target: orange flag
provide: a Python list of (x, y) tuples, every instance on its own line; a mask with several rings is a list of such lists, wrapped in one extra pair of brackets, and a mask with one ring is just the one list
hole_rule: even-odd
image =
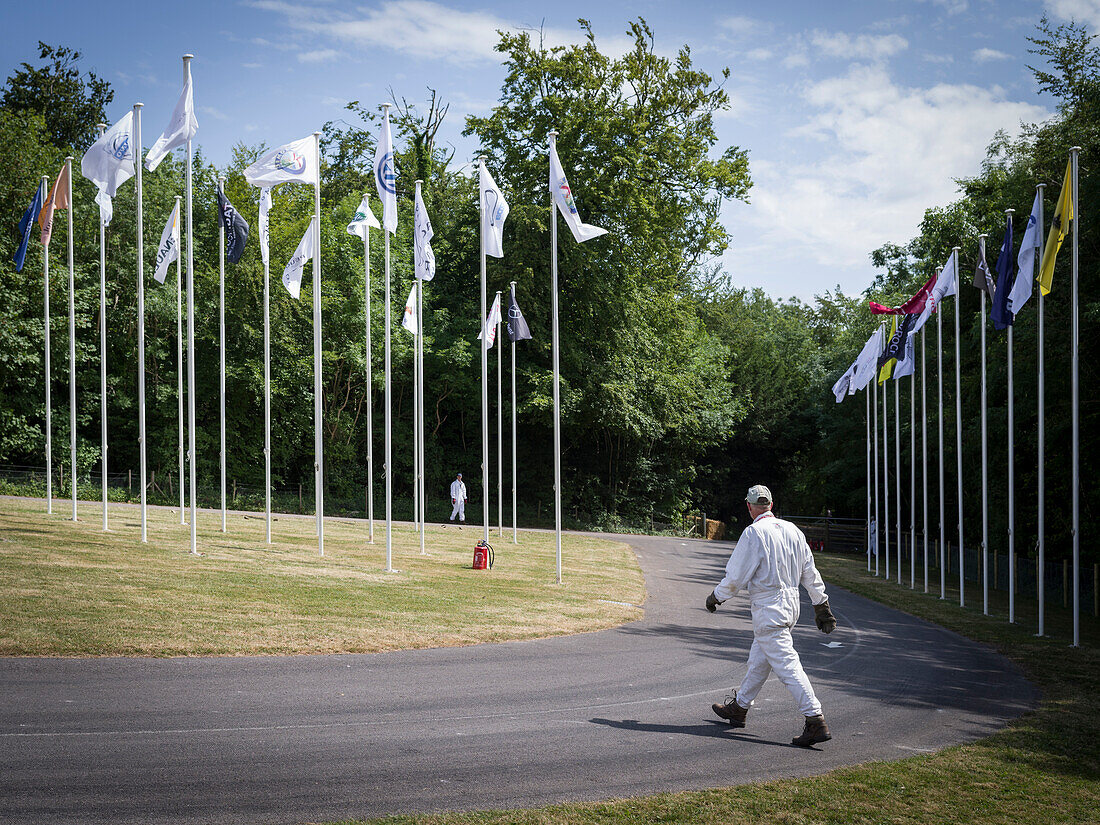
[(64, 164), (49, 194), (47, 201), (43, 206), (38, 216), (38, 222), (41, 228), (41, 242), (44, 247), (48, 247), (52, 230), (53, 216), (55, 209), (70, 209), (69, 192), (68, 164)]

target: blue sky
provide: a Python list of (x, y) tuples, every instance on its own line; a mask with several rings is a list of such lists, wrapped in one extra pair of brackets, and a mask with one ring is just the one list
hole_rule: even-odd
[[(809, 298), (837, 285), (850, 294), (865, 289), (874, 275), (867, 253), (888, 241), (905, 242), (915, 234), (925, 206), (949, 203), (957, 194), (953, 179), (976, 173), (992, 134), (1051, 116), (1054, 102), (1039, 95), (1030, 71), (1027, 39), (1044, 13), (1056, 24), (1071, 19), (1100, 28), (1100, 0), (880, 0), (876, 3), (779, 0), (769, 3), (632, 0), (598, 3), (467, 2), (463, 0), (193, 0), (187, 3), (41, 1), (36, 4), (4, 3), (0, 65), (4, 78), (23, 61), (35, 62), (37, 40), (78, 48), (90, 67), (117, 89), (109, 115), (115, 121), (135, 102), (144, 102), (143, 132), (149, 145), (169, 118), (181, 83), (181, 54), (192, 52), (199, 143), (214, 163), (226, 163), (236, 142), (277, 144), (304, 136), (330, 120), (346, 117), (345, 102), (382, 103), (389, 91), (422, 104), (431, 86), (451, 108), (440, 137), (456, 148), (456, 163), (471, 159), (476, 144), (460, 135), (466, 113), (485, 114), (497, 99), (504, 74), (494, 50), (497, 29), (542, 28), (549, 44), (579, 41), (578, 16), (591, 20), (600, 46), (612, 54), (625, 49), (627, 21), (642, 15), (654, 30), (658, 51), (670, 55), (687, 43), (698, 66), (716, 76), (729, 66), (732, 108), (717, 119), (720, 149), (733, 144), (748, 150), (754, 185), (750, 204), (729, 204), (722, 213), (734, 243), (721, 262), (735, 286), (760, 287), (773, 296)], [(572, 180), (582, 208), (584, 184)]]

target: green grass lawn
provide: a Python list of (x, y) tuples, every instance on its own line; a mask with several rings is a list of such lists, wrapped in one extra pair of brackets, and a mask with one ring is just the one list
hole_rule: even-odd
[(227, 533), (220, 533), (220, 513), (198, 513), (198, 556), (190, 554), (190, 527), (179, 525), (179, 510), (149, 509), (148, 544), (140, 541), (140, 509), (130, 505), (111, 505), (111, 532), (102, 533), (100, 504), (81, 502), (78, 522), (69, 521), (70, 503), (61, 501), (48, 516), (43, 502), (0, 497), (0, 655), (150, 656), (366, 652), (520, 639), (597, 630), (640, 618), (645, 594), (643, 577), (632, 552), (620, 543), (574, 536), (563, 539), (563, 584), (557, 585), (554, 534), (521, 532), (518, 546), (510, 538), (490, 539), (497, 551), (493, 571), (472, 571), (473, 545), (483, 535), (479, 527), (429, 525), (425, 537), (426, 556), (420, 554), (418, 537), (411, 525), (393, 528), (393, 572), (386, 573), (385, 524), (376, 525), (374, 545), (370, 545), (364, 520), (326, 519), (325, 556), (319, 556), (313, 518), (278, 517), (273, 526), (273, 545), (265, 544), (263, 515), (229, 515)]

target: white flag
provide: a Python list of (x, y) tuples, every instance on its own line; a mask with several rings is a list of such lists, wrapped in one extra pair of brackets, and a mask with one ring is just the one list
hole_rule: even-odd
[(481, 163), (479, 171), (480, 195), (482, 202), (482, 235), (485, 240), (485, 251), (487, 255), (499, 258), (503, 258), (503, 245), (502, 240), (503, 226), (510, 210), (509, 205), (485, 166)]
[(381, 132), (377, 145), (374, 166), (375, 181), (379, 197), (383, 204), (383, 225), (388, 232), (392, 233), (396, 232), (398, 221), (396, 191), (396, 180), (397, 176), (392, 146), (388, 109), (386, 109)]
[(294, 254), (284, 269), (282, 280), (284, 285), (293, 298), (299, 299), (304, 266), (307, 261), (313, 259), (315, 252), (315, 241), (314, 237), (315, 225), (315, 218), (311, 218), (310, 223)]
[(1040, 196), (1037, 192), (1018, 254), (1018, 269), (1015, 280), (1007, 297), (1007, 309), (1014, 315), (1020, 311), (1032, 294), (1035, 277), (1034, 266), (1036, 251), (1040, 245), (1039, 210), (1041, 206)]
[(581, 221), (572, 193), (561, 166), (555, 147), (551, 146), (550, 153), (550, 188), (555, 202), (570, 228), (577, 242), (584, 242), (595, 238), (607, 233), (605, 229), (592, 225), (586, 224)]
[(367, 196), (364, 196), (353, 218), (352, 222), (347, 225), (347, 232), (365, 239), (369, 228), (381, 229), (381, 225), (373, 214), (369, 207)]
[(401, 324), (404, 328), (410, 331), (414, 335), (419, 335), (419, 327), (416, 304), (416, 291), (417, 287), (415, 282), (411, 289), (404, 309), (404, 313)]
[(850, 393), (854, 395), (855, 391), (864, 389), (877, 372), (877, 360), (883, 349), (883, 341), (884, 331), (880, 325), (870, 337), (856, 360)]
[(179, 201), (177, 201), (162, 233), (156, 260), (155, 280), (161, 284), (165, 283), (169, 265), (179, 257), (180, 243), (179, 220)]
[(271, 187), (263, 187), (260, 192), (259, 211), (259, 237), (262, 260), (265, 266), (269, 266), (269, 212), (271, 205)]
[(95, 200), (99, 204), (102, 224), (108, 226), (113, 215), (113, 204), (111, 199), (115, 196), (118, 186), (133, 176), (135, 172), (132, 136), (133, 114), (132, 109), (94, 142), (81, 159), (81, 173), (99, 188)]
[(194, 113), (192, 84), (189, 60), (185, 64), (185, 74), (184, 85), (168, 126), (146, 154), (145, 167), (150, 171), (154, 171), (166, 155), (175, 148), (184, 144), (196, 134), (198, 126)]
[(316, 184), (319, 180), (316, 137), (310, 136), (280, 146), (266, 154), (243, 171), (248, 184), (267, 188), (285, 182), (293, 182), (307, 184)]
[(947, 261), (939, 272), (927, 299), (924, 309), (918, 317), (909, 335), (914, 335), (922, 328), (929, 318), (932, 312), (937, 311), (939, 305), (944, 298), (956, 295), (957, 258), (953, 250)]
[(421, 194), (417, 192), (415, 197), (414, 212), (414, 254), (415, 274), (418, 279), (429, 281), (434, 278), (436, 267), (435, 257), (430, 242), (434, 234)]
[[(487, 329), (487, 342), (486, 349), (490, 349), (494, 346), (497, 332), (497, 328), (501, 321), (501, 315), (500, 294), (498, 293), (495, 298), (490, 310), (483, 332)], [(483, 335), (479, 332), (478, 339), (482, 339)]]

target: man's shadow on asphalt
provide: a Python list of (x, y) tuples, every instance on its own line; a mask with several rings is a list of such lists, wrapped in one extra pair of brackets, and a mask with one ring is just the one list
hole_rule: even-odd
[(796, 748), (791, 743), (762, 739), (751, 733), (738, 731), (738, 729), (730, 728), (726, 723), (714, 720), (703, 724), (689, 725), (678, 725), (646, 723), (634, 719), (614, 720), (596, 717), (588, 720), (593, 723), (623, 730), (646, 732), (684, 734), (786, 748)]

